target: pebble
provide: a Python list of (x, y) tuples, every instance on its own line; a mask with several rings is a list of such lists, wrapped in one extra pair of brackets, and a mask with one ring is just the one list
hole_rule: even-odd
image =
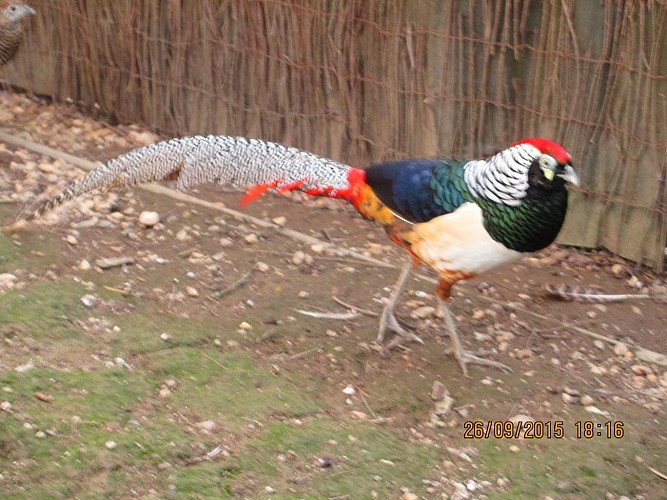
[(349, 385), (345, 387), (342, 392), (347, 395), (354, 395), (356, 392), (355, 388), (353, 386)]
[(4, 402), (0, 403), (0, 410), (7, 412), (10, 412), (12, 408), (12, 404), (11, 403), (7, 401), (2, 401)]
[(74, 246), (78, 245), (78, 241), (76, 237), (72, 235), (67, 235), (65, 239), (67, 243)]
[(628, 349), (627, 345), (621, 342), (617, 342), (619, 343), (616, 343), (613, 349), (614, 353), (618, 356), (624, 356), (628, 353), (629, 349)]
[(245, 322), (240, 323), (239, 325), (239, 329), (246, 331), (252, 330), (252, 326), (248, 323), (244, 321)]
[(291, 259), (291, 260), (293, 264), (298, 266), (304, 263), (306, 255), (304, 252), (300, 251), (296, 251), (293, 255)]
[(84, 259), (82, 260), (81, 260), (78, 266), (78, 269), (81, 271), (89, 271), (92, 269), (92, 265), (91, 264), (88, 260)]
[(268, 264), (264, 262), (260, 261), (258, 261), (255, 266), (257, 270), (263, 273), (268, 272), (268, 271), (270, 268)]
[(172, 394), (171, 390), (165, 387), (163, 388), (161, 388), (158, 393), (158, 397), (161, 399), (165, 399), (171, 396)]
[(195, 425), (199, 428), (208, 432), (210, 432), (214, 431), (217, 427), (217, 425), (215, 421), (209, 420), (205, 420), (200, 422), (199, 422)]
[(272, 219), (272, 222), (278, 226), (282, 227), (285, 226), (285, 225), (287, 221), (286, 217), (282, 216), (280, 216)]
[(199, 295), (199, 293), (197, 289), (193, 287), (189, 286), (187, 286), (186, 289), (186, 295), (188, 295), (190, 297), (198, 297)]
[(116, 448), (117, 447), (117, 443), (115, 441), (111, 440), (105, 442), (105, 447), (108, 449), (112, 450)]
[(185, 229), (181, 229), (176, 233), (175, 238), (178, 241), (185, 241), (191, 239), (191, 238)]
[(3, 273), (1, 274), (0, 275), (0, 288), (13, 288), (15, 283), (16, 282), (18, 278), (13, 274), (9, 273)]
[(171, 335), (165, 332), (161, 334), (160, 335), (160, 339), (166, 342), (171, 340)]
[(249, 244), (254, 244), (258, 242), (259, 241), (259, 237), (254, 233), (251, 233), (244, 236), (244, 238), (245, 242)]
[(312, 252), (318, 255), (323, 253), (324, 251), (324, 245), (320, 244), (313, 244), (310, 248)]
[(598, 339), (597, 339), (593, 341), (593, 344), (596, 348), (600, 350), (604, 350), (606, 346), (604, 342)]
[(92, 308), (96, 306), (99, 301), (99, 298), (95, 296), (90, 294), (85, 294), (87, 295), (82, 296), (80, 300), (86, 308)]
[(585, 394), (581, 396), (580, 403), (585, 406), (589, 406), (593, 404), (594, 403), (594, 399), (589, 395)]
[(641, 376), (645, 376), (649, 374), (653, 373), (652, 369), (646, 366), (642, 365), (632, 365), (631, 369), (635, 375)]
[(224, 237), (219, 239), (219, 245), (222, 247), (232, 247), (234, 244), (233, 240), (227, 237)]
[(429, 318), (433, 316), (435, 312), (435, 308), (431, 306), (421, 306), (411, 312), (411, 317), (418, 319), (425, 319)]
[(154, 226), (159, 223), (160, 217), (158, 213), (153, 211), (142, 211), (139, 216), (138, 219), (139, 224), (145, 227), (149, 228)]
[(435, 401), (442, 401), (449, 393), (444, 384), (437, 380), (433, 382), (431, 393), (431, 398)]

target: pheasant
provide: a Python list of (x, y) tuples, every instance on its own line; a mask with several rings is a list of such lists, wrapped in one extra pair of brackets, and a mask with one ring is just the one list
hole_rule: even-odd
[(31, 14), (35, 14), (34, 9), (20, 1), (12, 0), (4, 0), (0, 2), (0, 65), (3, 65), (13, 58), (22, 43), (24, 34), (24, 27), (22, 23), (22, 19)]
[(525, 254), (544, 248), (553, 242), (561, 229), (567, 210), (567, 183), (579, 184), (569, 153), (560, 145), (545, 139), (527, 138), (486, 159), (466, 161), (439, 159), (417, 159), (378, 164), (362, 170), (295, 148), (259, 140), (225, 136), (196, 136), (160, 142), (131, 151), (97, 168), (42, 205), (27, 220), (35, 218), (67, 201), (100, 188), (134, 185), (158, 180), (175, 180), (179, 190), (201, 183), (216, 183), (249, 188), (241, 204), (249, 203), (271, 189), (283, 192), (299, 189), (309, 194), (337, 198), (351, 203), (361, 215), (382, 225), (391, 240), (409, 252), (410, 256), (382, 313), (377, 338), (381, 343), (388, 329), (400, 336), (419, 340), (401, 326), (395, 316), (395, 307), (414, 264), (424, 264), (434, 269), (440, 278), (436, 293), (440, 311), (451, 339), (453, 353), (466, 377), (468, 364), (479, 364), (509, 370), (504, 364), (469, 353), (463, 349), (448, 303), (453, 285), (501, 265), (518, 260)]

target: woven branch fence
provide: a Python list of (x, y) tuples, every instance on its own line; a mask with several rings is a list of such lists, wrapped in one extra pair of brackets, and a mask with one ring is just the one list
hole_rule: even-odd
[(544, 136), (562, 143), (572, 154), (583, 184), (575, 193), (560, 242), (585, 247), (604, 247), (636, 261), (662, 268), (667, 234), (667, 2), (663, 0), (610, 1), (606, 0), (390, 0), (113, 0), (29, 0), (39, 15), (31, 19), (24, 47), (17, 58), (1, 70), (0, 79), (33, 92), (92, 106), (122, 121), (143, 123), (169, 136), (215, 133), (256, 137), (297, 146), (355, 165), (412, 156), (470, 157), (491, 153), (527, 136)]

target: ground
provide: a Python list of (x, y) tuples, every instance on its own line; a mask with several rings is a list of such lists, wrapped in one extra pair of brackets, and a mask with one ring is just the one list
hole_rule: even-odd
[[(320, 245), (296, 240), (286, 232), (212, 209), (137, 189), (92, 196), (18, 232), (0, 237), (0, 402), (0, 484), (6, 498), (219, 498), (664, 498), (667, 484), (667, 435), (665, 424), (667, 368), (637, 348), (666, 354), (663, 277), (604, 252), (555, 247), (457, 287), (451, 304), (467, 349), (487, 352), (513, 369), (512, 374), (475, 366), (466, 379), (449, 351), (441, 320), (433, 315), (434, 296), (427, 269), (411, 281), (399, 310), (400, 319), (420, 333), (426, 344), (407, 344), (387, 354), (375, 340), (379, 314), (399, 271), (343, 252), (343, 248), (399, 266), (404, 258), (379, 229), (336, 202), (267, 195), (242, 212), (323, 241)], [(103, 160), (157, 138), (135, 126), (113, 126), (93, 120), (72, 106), (54, 105), (3, 92), (0, 96), (3, 123), (16, 134), (84, 158)], [(0, 146), (0, 226), (10, 223), (46, 191), (53, 194), (83, 173), (71, 165), (14, 145)], [(652, 294), (650, 299), (600, 304), (558, 301), (546, 293), (544, 284), (596, 285), (609, 294)], [(237, 210), (241, 194), (206, 185), (189, 193)], [(161, 222), (150, 228), (138, 223), (142, 211), (157, 211)], [(527, 436), (493, 437), (530, 420)], [(127, 264), (101, 269), (109, 258), (125, 259)]]

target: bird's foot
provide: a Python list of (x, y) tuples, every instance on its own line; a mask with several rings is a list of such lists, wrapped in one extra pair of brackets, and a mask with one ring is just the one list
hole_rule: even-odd
[(453, 353), (457, 360), (462, 370), (463, 373), (467, 378), (468, 374), (467, 365), (472, 364), (496, 368), (502, 371), (510, 372), (514, 371), (510, 367), (502, 363), (485, 358), (474, 354), (468, 351), (462, 350), (459, 352), (454, 348)]
[(397, 336), (385, 346), (384, 350), (388, 352), (394, 348), (401, 345), (406, 341), (424, 344), (423, 340), (416, 334), (405, 329), (400, 325), (393, 312), (385, 310), (382, 315), (377, 338), (378, 343), (382, 343), (384, 339), (387, 330), (391, 330), (397, 334)]

